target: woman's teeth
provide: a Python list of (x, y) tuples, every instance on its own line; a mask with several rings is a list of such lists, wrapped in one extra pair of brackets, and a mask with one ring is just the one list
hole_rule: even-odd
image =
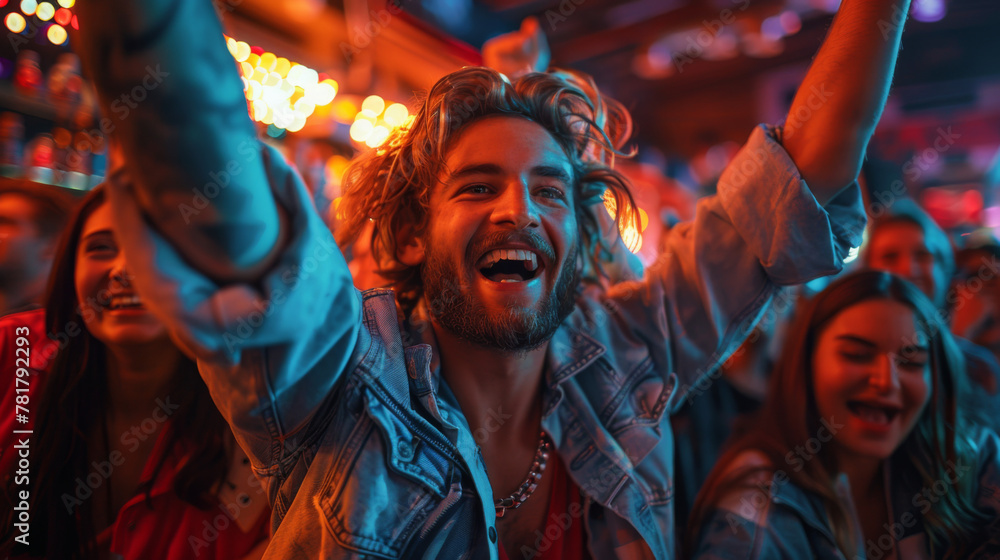
[(123, 308), (142, 307), (142, 303), (140, 297), (137, 295), (116, 295), (111, 298), (110, 303), (108, 307), (113, 310), (116, 309)]
[(864, 421), (876, 424), (887, 425), (896, 413), (889, 413), (886, 409), (862, 404), (854, 404), (851, 408), (852, 412)]

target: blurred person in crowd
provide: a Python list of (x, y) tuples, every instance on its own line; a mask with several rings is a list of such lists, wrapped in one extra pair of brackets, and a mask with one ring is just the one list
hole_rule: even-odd
[(870, 558), (991, 558), (1000, 551), (1000, 460), (996, 433), (969, 423), (960, 396), (967, 390), (960, 351), (932, 303), (915, 286), (883, 271), (864, 271), (841, 278), (806, 304), (792, 328), (770, 384), (766, 403), (746, 433), (735, 441), (719, 461), (699, 494), (687, 536), (693, 558)]
[(51, 265), (56, 243), (75, 203), (75, 198), (65, 189), (21, 179), (0, 178), (0, 315), (39, 307)]
[[(956, 253), (956, 265), (957, 273), (950, 296), (952, 307), (952, 332), (991, 352), (996, 358), (1000, 359), (1000, 246), (993, 243), (962, 249)], [(975, 381), (992, 393), (998, 392), (998, 379), (988, 376)]]
[[(163, 324), (151, 314), (129, 279), (128, 265), (112, 227), (114, 217), (102, 186), (88, 194), (69, 224), (57, 250), (44, 308), (7, 316), (0, 321), (0, 350), (12, 364), (15, 341), (44, 314), (44, 329), (60, 347), (43, 371), (30, 380), (30, 423), (19, 424), (17, 429), (34, 429), (29, 437), (4, 431), (4, 451), (26, 438), (30, 447), (30, 468), (3, 458), (2, 536), (0, 551), (18, 557), (75, 558), (226, 559), (259, 558), (267, 544), (269, 509), (262, 489), (191, 361), (172, 343)], [(24, 377), (5, 368), (5, 386)], [(17, 527), (25, 510), (30, 519), (22, 528)], [(42, 348), (33, 345), (26, 355), (35, 357)], [(13, 397), (3, 405), (13, 411)]]
[[(901, 197), (886, 207), (886, 213), (871, 223), (861, 257), (865, 267), (890, 272), (913, 283), (936, 305), (944, 325), (950, 324), (950, 313), (958, 300), (955, 291), (949, 292), (955, 271), (955, 260), (952, 246), (945, 232), (911, 199)], [(985, 391), (972, 391), (966, 404), (970, 412), (995, 430), (1000, 430), (1000, 393), (996, 391), (1000, 378), (1000, 361), (987, 350), (958, 335), (955, 340), (963, 355), (968, 378)]]
[[(845, 2), (796, 99), (784, 128), (758, 127), (722, 179), (718, 196), (701, 201), (694, 222), (676, 226), (666, 253), (640, 280), (597, 291), (578, 282), (586, 262), (599, 272), (603, 240), (596, 216), (606, 191), (615, 199), (619, 222), (639, 219), (627, 185), (607, 163), (620, 154), (628, 124), (600, 125), (601, 104), (563, 75), (530, 73), (511, 83), (487, 68), (466, 68), (444, 77), (432, 88), (410, 127), (358, 158), (346, 177), (338, 242), (347, 247), (371, 220), (376, 258), (396, 290), (356, 291), (341, 253), (310, 204), (305, 186), (280, 156), (254, 139), (240, 83), (210, 5), (197, 0), (78, 3), (82, 56), (106, 109), (148, 64), (162, 63), (181, 87), (158, 87), (117, 129), (129, 171), (113, 174), (109, 194), (137, 287), (180, 345), (198, 357), (199, 369), (276, 506), (269, 558), (365, 556), (428, 558), (531, 556), (581, 558), (670, 558), (674, 556), (670, 415), (693, 385), (734, 351), (781, 287), (835, 272), (859, 240), (865, 218), (855, 177), (889, 86), (902, 28), (883, 34), (876, 23), (909, 6), (888, 1)], [(198, 212), (178, 212), (204, 178), (238, 160), (242, 173)], [(814, 110), (816, 91), (833, 75), (840, 85)]]
[(492, 38), (484, 43), (482, 51), (483, 65), (492, 68), (505, 75), (511, 80), (515, 80), (526, 74), (534, 72), (545, 72), (549, 67), (551, 55), (547, 39), (536, 16), (524, 18), (519, 29)]
[(675, 438), (676, 478), (674, 499), (678, 534), (682, 534), (687, 525), (697, 495), (730, 440), (745, 431), (748, 419), (761, 407), (766, 396), (767, 386), (775, 359), (779, 355), (788, 321), (800, 296), (790, 289), (783, 291), (774, 298), (763, 317), (740, 347), (709, 378), (712, 382), (696, 388), (671, 420)]

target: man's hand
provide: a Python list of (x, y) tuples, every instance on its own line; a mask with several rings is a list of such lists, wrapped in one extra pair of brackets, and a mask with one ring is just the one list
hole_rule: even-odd
[[(76, 4), (81, 27), (73, 42), (95, 87), (103, 114), (101, 125), (118, 142), (126, 174), (116, 174), (122, 189), (110, 189), (112, 200), (117, 192), (134, 197), (144, 218), (197, 270), (221, 285), (237, 282), (255, 282), (274, 263), (287, 235), (286, 222), (273, 197), (254, 123), (250, 120), (236, 63), (227, 50), (222, 28), (211, 3), (201, 0), (90, 0)], [(119, 238), (130, 238), (134, 232), (118, 231)]]
[(534, 72), (546, 72), (550, 61), (550, 52), (545, 35), (541, 30), (537, 17), (528, 17), (522, 21), (520, 30), (501, 35), (487, 41), (483, 47), (483, 61), (485, 65), (507, 75), (509, 79), (514, 80), (527, 73)]
[(858, 177), (869, 140), (882, 113), (894, 69), (904, 21), (909, 10), (910, 0), (844, 0), (825, 41), (795, 97), (784, 128), (783, 145), (818, 201), (823, 205)]

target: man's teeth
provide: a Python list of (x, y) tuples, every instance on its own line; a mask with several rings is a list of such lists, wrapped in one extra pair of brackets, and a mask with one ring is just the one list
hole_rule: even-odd
[(529, 250), (511, 249), (497, 249), (490, 252), (482, 258), (483, 267), (490, 267), (501, 260), (517, 260), (524, 261), (525, 269), (532, 272), (538, 268), (538, 255)]

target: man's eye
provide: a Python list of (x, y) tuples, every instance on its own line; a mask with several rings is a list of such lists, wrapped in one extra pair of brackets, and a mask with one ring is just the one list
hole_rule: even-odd
[(462, 193), (477, 194), (486, 194), (490, 192), (490, 186), (483, 184), (474, 184), (476, 185), (471, 185), (463, 189)]
[(546, 198), (561, 199), (566, 198), (562, 190), (555, 187), (544, 187), (539, 190), (539, 193)]

